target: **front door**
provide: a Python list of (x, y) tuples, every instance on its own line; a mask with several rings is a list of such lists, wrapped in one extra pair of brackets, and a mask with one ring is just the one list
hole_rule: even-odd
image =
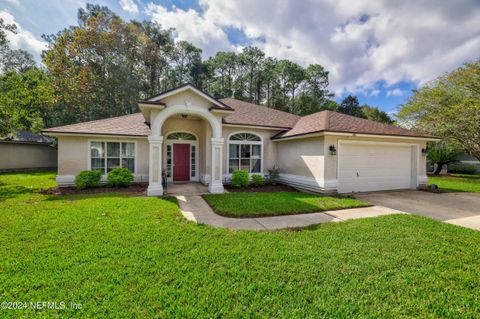
[(190, 177), (190, 144), (173, 144), (173, 181), (189, 181)]

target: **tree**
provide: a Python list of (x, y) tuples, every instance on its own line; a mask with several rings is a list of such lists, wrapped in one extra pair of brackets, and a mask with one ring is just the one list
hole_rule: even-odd
[(349, 95), (343, 99), (338, 109), (338, 112), (358, 117), (363, 117), (362, 107), (360, 105), (357, 97), (355, 96)]
[(395, 121), (385, 112), (376, 107), (373, 107), (366, 104), (362, 106), (362, 117), (369, 120), (383, 123), (391, 125), (395, 123)]
[(50, 84), (50, 79), (44, 70), (34, 67), (22, 73), (10, 72), (0, 76), (0, 136), (12, 134), (21, 129), (37, 132), (44, 126), (44, 121), (48, 119), (51, 108), (54, 102), (54, 96), (52, 88)]
[(194, 46), (190, 43), (186, 41), (180, 41), (175, 44), (173, 48), (169, 54), (171, 62), (173, 66), (171, 75), (173, 78), (173, 86), (178, 86), (188, 82), (192, 83), (195, 82), (193, 77), (194, 73), (193, 71), (201, 61), (201, 49)]
[(437, 142), (435, 143), (429, 143), (428, 148), (428, 155), (427, 153), (428, 159), (433, 163), (431, 164), (436, 164), (436, 168), (434, 172), (435, 175), (439, 175), (441, 171), (443, 166), (456, 161), (456, 157), (458, 156), (458, 150), (451, 147), (444, 142)]
[(480, 160), (480, 60), (467, 64), (448, 74), (443, 75), (434, 81), (414, 92), (406, 104), (402, 106), (397, 116), (404, 124), (412, 127), (417, 130), (429, 132), (440, 137), (453, 146), (457, 146), (465, 153), (473, 156)]
[[(167, 89), (174, 85), (190, 74), (190, 65), (180, 49), (180, 65), (176, 65), (171, 74), (167, 75), (168, 83), (162, 86), (162, 76), (168, 74), (165, 51), (169, 50), (173, 42), (168, 39), (170, 31), (162, 31), (158, 25), (124, 21), (106, 7), (88, 4), (86, 9), (80, 9), (78, 13), (79, 25), (65, 29), (54, 35), (45, 37), (49, 44), (48, 50), (43, 53), (43, 61), (52, 77), (52, 84), (58, 98), (55, 110), (55, 125), (91, 120), (128, 114), (137, 111), (136, 100), (162, 88)], [(184, 48), (183, 44), (179, 44), (177, 49)]]
[(206, 61), (207, 67), (210, 72), (210, 77), (207, 89), (213, 97), (220, 98), (233, 97), (234, 93), (234, 82), (236, 81), (237, 75), (238, 56), (233, 52), (217, 52), (215, 56), (211, 57)]
[(4, 54), (0, 57), (1, 61), (0, 61), (2, 68), (2, 73), (15, 72), (22, 73), (31, 68), (35, 66), (35, 62), (31, 54), (24, 50), (20, 49), (15, 50), (7, 49)]
[(256, 47), (245, 47), (240, 55), (240, 62), (245, 71), (242, 81), (243, 80), (247, 82), (245, 95), (248, 101), (259, 104), (261, 100), (261, 84), (262, 79), (261, 74), (263, 61), (265, 57), (265, 53)]

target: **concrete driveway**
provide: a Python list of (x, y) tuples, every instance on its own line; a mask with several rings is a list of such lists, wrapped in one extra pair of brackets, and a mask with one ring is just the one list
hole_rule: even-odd
[(480, 230), (480, 193), (432, 193), (421, 191), (405, 190), (403, 191), (375, 192), (369, 193), (363, 193), (355, 195), (356, 198), (367, 201), (375, 205), (383, 206), (408, 213), (412, 213), (455, 224), (475, 229)]

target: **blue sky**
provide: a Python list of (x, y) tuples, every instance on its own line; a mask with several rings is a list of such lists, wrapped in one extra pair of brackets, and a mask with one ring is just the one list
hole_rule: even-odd
[[(377, 106), (392, 114), (399, 105), (405, 102), (412, 90), (460, 66), (465, 62), (479, 58), (480, 46), (480, 2), (474, 0), (440, 1), (436, 0), (414, 1), (395, 1), (339, 0), (334, 2), (327, 0), (264, 0), (260, 2), (256, 0), (228, 1), (222, 0), (91, 0), (87, 2), (105, 5), (125, 19), (154, 20), (166, 27), (176, 28), (176, 39), (187, 40), (202, 48), (205, 58), (220, 50), (239, 50), (248, 45), (255, 45), (261, 48), (270, 56), (290, 59), (305, 66), (311, 63), (318, 63), (330, 70), (330, 89), (335, 92), (338, 101), (348, 94), (357, 95), (361, 103)], [(19, 34), (10, 36), (12, 46), (29, 50), (38, 60), (44, 44), (41, 34), (51, 34), (76, 23), (77, 8), (85, 6), (85, 0), (0, 0), (0, 17), (8, 22), (18, 24)]]

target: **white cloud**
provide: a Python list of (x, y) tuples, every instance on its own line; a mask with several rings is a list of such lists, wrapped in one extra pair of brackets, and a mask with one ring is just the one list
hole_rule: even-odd
[(122, 8), (124, 10), (131, 13), (137, 14), (139, 11), (139, 9), (137, 5), (134, 1), (135, 0), (120, 0), (120, 5)]
[(396, 96), (400, 97), (404, 95), (406, 93), (400, 89), (396, 88), (395, 89), (389, 90), (387, 90), (386, 95), (387, 97)]
[(186, 40), (201, 48), (205, 56), (209, 56), (214, 54), (218, 51), (235, 50), (234, 46), (230, 44), (227, 35), (215, 21), (207, 19), (196, 11), (191, 9), (186, 11), (176, 8), (170, 11), (160, 5), (148, 3), (146, 12), (154, 20), (166, 28), (176, 28), (176, 40)]
[[(303, 1), (291, 0), (280, 1), (268, 0), (261, 1), (253, 0), (232, 1), (216, 0), (199, 0), (204, 12), (201, 18), (208, 21), (214, 21), (219, 27), (232, 26), (244, 30), (253, 43), (263, 48), (267, 55), (291, 59), (301, 64), (320, 63), (330, 71), (331, 88), (338, 94), (345, 92), (363, 92), (378, 88), (377, 82), (382, 81), (388, 87), (401, 81), (425, 82), (433, 79), (444, 72), (452, 70), (468, 60), (475, 58), (480, 50), (480, 34), (478, 30), (478, 22), (480, 18), (480, 7), (477, 0), (461, 0), (453, 2), (439, 2), (435, 0), (417, 1), (375, 1), (363, 0), (355, 1), (307, 0)], [(260, 37), (266, 41), (254, 41)]]
[(0, 18), (2, 18), (6, 24), (13, 24), (17, 26), (16, 33), (7, 32), (7, 38), (9, 42), (10, 47), (14, 49), (22, 49), (26, 50), (30, 52), (38, 57), (45, 48), (46, 50), (47, 44), (45, 41), (37, 39), (31, 32), (23, 29), (16, 21), (14, 16), (7, 11), (3, 10), (0, 13)]

